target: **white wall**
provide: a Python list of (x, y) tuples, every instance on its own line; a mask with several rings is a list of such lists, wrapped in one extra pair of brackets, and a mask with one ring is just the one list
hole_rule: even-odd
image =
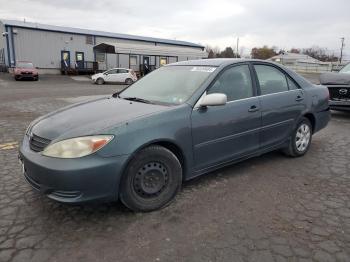
[(51, 32), (38, 30), (18, 28), (13, 28), (18, 31), (14, 36), (16, 59), (18, 61), (22, 60), (27, 61), (31, 61), (36, 66), (40, 68), (60, 68), (61, 55), (61, 51), (64, 50), (70, 51), (71, 66), (75, 66), (75, 52), (84, 52), (85, 61), (94, 61), (93, 45), (86, 44), (86, 36), (55, 32)]
[[(151, 42), (146, 42), (131, 40), (116, 39), (96, 36), (94, 45), (86, 44), (86, 36), (67, 33), (45, 31), (25, 28), (13, 28), (17, 32), (14, 36), (15, 55), (16, 60), (31, 61), (36, 66), (43, 69), (57, 69), (61, 67), (61, 51), (64, 50), (70, 51), (71, 66), (74, 67), (75, 63), (75, 52), (84, 52), (85, 61), (94, 61), (94, 57), (93, 46), (104, 42), (113, 43), (134, 44), (148, 46), (155, 46), (155, 43)], [(117, 55), (112, 54), (108, 54), (106, 64), (103, 65), (107, 68), (118, 67), (124, 67), (129, 68), (129, 55), (119, 55), (119, 60)], [(200, 48), (181, 46), (177, 46), (157, 43), (157, 46), (168, 47), (172, 50), (179, 51), (179, 54), (184, 51), (189, 53), (200, 50)], [(178, 61), (187, 60), (187, 57), (179, 57)], [(175, 62), (177, 58), (173, 58), (169, 62)], [(189, 57), (188, 59), (201, 58), (199, 57)], [(159, 66), (159, 61), (156, 61), (156, 65)], [(160, 60), (158, 56), (156, 60)], [(138, 65), (140, 62), (138, 58)], [(137, 66), (137, 71), (139, 67)]]

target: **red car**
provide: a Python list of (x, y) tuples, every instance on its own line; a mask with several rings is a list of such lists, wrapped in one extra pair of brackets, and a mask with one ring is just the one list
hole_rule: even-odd
[(36, 81), (39, 79), (38, 71), (31, 62), (19, 61), (16, 66), (14, 70), (14, 76), (15, 80), (26, 79), (32, 79)]

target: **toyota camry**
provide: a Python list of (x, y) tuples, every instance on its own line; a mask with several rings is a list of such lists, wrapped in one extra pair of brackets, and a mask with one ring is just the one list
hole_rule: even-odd
[(136, 211), (150, 211), (164, 207), (175, 197), (184, 181), (245, 159), (263, 154), (273, 150), (280, 150), (290, 157), (299, 157), (304, 155), (310, 147), (313, 134), (326, 126), (330, 118), (328, 101), (329, 95), (327, 87), (314, 85), (287, 68), (267, 61), (231, 59), (205, 59), (180, 62), (164, 66), (149, 74), (119, 93), (90, 101), (72, 105), (34, 120), (27, 129), (19, 151), (19, 158), (22, 164), (24, 177), (33, 188), (52, 199), (67, 203), (80, 203), (90, 201), (115, 201), (119, 199), (129, 208)]

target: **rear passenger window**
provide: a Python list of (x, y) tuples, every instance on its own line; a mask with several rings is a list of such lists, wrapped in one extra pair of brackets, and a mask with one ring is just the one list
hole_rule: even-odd
[(298, 87), (293, 80), (291, 80), (288, 76), (287, 78), (289, 89), (289, 90), (293, 90), (298, 89)]
[(105, 73), (112, 74), (117, 74), (117, 70), (115, 69), (113, 69), (108, 71)]
[(259, 83), (261, 92), (261, 95), (271, 94), (281, 92), (288, 91), (288, 88), (287, 79), (284, 73), (283, 73), (274, 67), (266, 65), (256, 65), (254, 66), (256, 71)]
[(128, 73), (128, 70), (124, 69), (118, 69), (118, 73)]
[(223, 72), (210, 88), (207, 92), (207, 94), (214, 93), (222, 93), (227, 95), (227, 101), (231, 101), (250, 97), (253, 95), (252, 84), (251, 80), (250, 71), (248, 65), (242, 65), (240, 66), (235, 66), (230, 68)]

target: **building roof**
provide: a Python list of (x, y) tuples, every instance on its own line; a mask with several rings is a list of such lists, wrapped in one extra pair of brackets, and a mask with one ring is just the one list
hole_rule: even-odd
[(94, 46), (94, 50), (96, 50), (105, 53), (124, 53), (150, 55), (173, 56), (193, 57), (202, 58), (207, 58), (208, 56), (206, 51), (198, 48), (194, 49), (185, 48), (175, 45), (170, 46), (154, 45), (146, 45), (131, 43), (132, 44), (126, 43), (104, 42)]
[(124, 34), (110, 32), (90, 30), (88, 29), (83, 29), (70, 27), (56, 26), (44, 24), (28, 22), (13, 20), (8, 20), (0, 19), (0, 21), (5, 25), (23, 28), (35, 29), (40, 30), (57, 32), (77, 34), (90, 35), (97, 36), (114, 38), (131, 40), (151, 42), (168, 44), (193, 47), (204, 48), (204, 46), (197, 44), (185, 41), (157, 38)]

